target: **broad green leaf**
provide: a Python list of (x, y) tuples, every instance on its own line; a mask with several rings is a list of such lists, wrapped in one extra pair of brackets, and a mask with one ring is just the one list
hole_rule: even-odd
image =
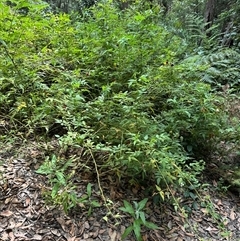
[(92, 202), (91, 200), (91, 205), (94, 207), (100, 207), (101, 206), (100, 203), (94, 200)]
[(53, 199), (55, 198), (59, 190), (59, 185), (57, 184), (55, 184), (52, 189), (51, 196)]
[(1, 39), (0, 40), (0, 45), (3, 45), (6, 49), (7, 47), (7, 45), (5, 41)]
[(66, 185), (66, 181), (65, 178), (64, 173), (63, 173), (60, 171), (56, 171), (56, 174), (55, 174), (57, 178), (57, 180), (58, 180), (60, 184), (65, 185)]
[(137, 241), (142, 241), (141, 232), (141, 220), (139, 219), (135, 220), (134, 219), (133, 226), (133, 230), (135, 235), (137, 239)]
[(132, 215), (133, 216), (134, 216), (134, 212), (135, 213), (133, 208), (131, 204), (125, 200), (122, 202), (124, 202), (124, 206), (126, 207), (121, 207), (119, 208), (120, 210), (128, 213)]
[(146, 221), (145, 224), (146, 227), (150, 229), (158, 229), (158, 226), (155, 224), (151, 222)]
[(88, 198), (89, 199), (87, 195), (84, 196), (79, 199), (78, 200), (79, 203), (84, 203), (88, 202)]
[(145, 214), (144, 212), (139, 212), (139, 214), (140, 218), (144, 225), (145, 225), (146, 221)]
[(41, 174), (47, 175), (52, 173), (52, 171), (48, 164), (49, 163), (45, 163), (41, 166), (40, 166), (38, 170), (36, 170), (36, 173)]
[(65, 170), (70, 166), (71, 166), (72, 162), (72, 159), (71, 159), (67, 161), (62, 168), (62, 170), (66, 171)]
[(92, 212), (92, 207), (90, 206), (88, 210), (88, 216), (91, 216)]
[(90, 183), (88, 183), (87, 188), (87, 193), (88, 197), (91, 197), (92, 191), (91, 186), (92, 188), (92, 184)]
[(144, 199), (138, 203), (138, 210), (142, 210), (145, 206), (148, 200), (148, 198), (146, 198)]
[(133, 226), (129, 226), (124, 232), (122, 235), (122, 239), (124, 239), (132, 232), (133, 228)]
[(63, 202), (63, 208), (65, 213), (67, 213), (69, 208), (68, 203), (67, 202)]

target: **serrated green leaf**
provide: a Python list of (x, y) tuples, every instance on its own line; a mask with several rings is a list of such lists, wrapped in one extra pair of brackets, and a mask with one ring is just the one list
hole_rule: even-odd
[(1, 39), (0, 40), (0, 45), (3, 45), (6, 49), (7, 47), (7, 45), (5, 41)]
[(83, 196), (79, 199), (78, 200), (79, 203), (84, 203), (88, 202), (88, 197), (89, 196), (85, 195)]
[(59, 190), (59, 185), (57, 184), (55, 184), (52, 189), (51, 196), (53, 199), (55, 198)]
[(132, 232), (133, 228), (133, 226), (129, 226), (124, 232), (122, 235), (122, 239), (124, 239)]
[(145, 206), (148, 200), (148, 198), (146, 198), (144, 199), (138, 203), (138, 210), (142, 210)]
[(133, 217), (134, 215), (134, 210), (131, 204), (125, 200), (122, 202), (124, 202), (124, 206), (126, 207), (123, 207), (119, 208), (119, 209), (132, 215)]
[(145, 214), (144, 212), (139, 212), (139, 215), (141, 220), (144, 225), (145, 225), (146, 221)]
[(127, 209), (125, 207), (121, 207), (118, 209), (124, 212), (127, 212), (128, 213)]
[(71, 166), (72, 162), (71, 158), (70, 160), (67, 161), (62, 168), (63, 172), (64, 171), (70, 166)]
[(47, 175), (52, 173), (52, 171), (48, 164), (46, 163), (45, 162), (42, 166), (41, 165), (37, 171), (36, 169), (36, 173), (40, 174)]
[(88, 216), (91, 216), (92, 211), (92, 207), (90, 206), (88, 210)]
[(100, 207), (101, 206), (100, 203), (94, 200), (92, 202), (91, 200), (91, 205), (94, 207)]
[(133, 201), (134, 206), (135, 210), (138, 209), (138, 203), (135, 201)]
[(51, 162), (53, 166), (55, 166), (57, 162), (57, 158), (56, 155), (52, 155), (52, 157)]
[(135, 235), (137, 239), (137, 241), (142, 241), (141, 232), (141, 221), (142, 220), (138, 219), (134, 221), (133, 224), (133, 230)]
[(150, 229), (158, 229), (158, 226), (155, 224), (151, 222), (147, 222), (146, 220), (145, 225), (146, 227)]
[(56, 174), (55, 174), (57, 178), (57, 180), (58, 180), (60, 184), (65, 185), (66, 185), (66, 181), (63, 173), (59, 171), (56, 171)]
[(90, 183), (88, 183), (87, 188), (87, 193), (88, 197), (91, 197), (92, 191), (91, 186), (92, 188), (92, 184)]

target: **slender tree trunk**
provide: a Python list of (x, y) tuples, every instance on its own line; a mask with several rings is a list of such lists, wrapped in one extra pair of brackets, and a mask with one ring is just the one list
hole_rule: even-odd
[[(205, 14), (205, 22), (207, 23), (205, 27), (205, 30), (209, 29), (212, 26), (214, 18), (215, 1), (216, 0), (208, 0), (206, 5)], [(211, 35), (210, 33), (207, 34)]]

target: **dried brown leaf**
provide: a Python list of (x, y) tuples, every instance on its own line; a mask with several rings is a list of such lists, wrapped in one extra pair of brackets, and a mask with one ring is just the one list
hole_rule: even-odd
[(89, 223), (87, 221), (84, 223), (84, 227), (87, 229), (91, 228), (90, 227)]
[(209, 211), (205, 208), (201, 208), (201, 211), (205, 214), (209, 213), (207, 212)]
[(36, 234), (30, 239), (35, 240), (40, 240), (40, 241), (44, 238), (40, 235)]
[(234, 209), (231, 209), (230, 216), (229, 216), (231, 220), (235, 220), (236, 216), (235, 211), (234, 213)]
[(2, 233), (1, 240), (6, 241), (4, 240), (9, 240), (9, 236), (7, 232), (6, 231)]
[[(52, 229), (51, 232), (53, 234), (56, 236), (60, 237), (61, 235), (60, 231), (56, 229)], [(48, 231), (49, 230), (45, 230), (47, 234)]]
[(0, 216), (6, 217), (10, 217), (12, 214), (13, 216), (13, 212), (9, 210), (4, 210), (6, 211), (2, 211), (0, 214)]
[(25, 200), (24, 207), (28, 207), (31, 203), (31, 199), (30, 198), (26, 198)]
[(170, 220), (167, 225), (169, 229), (172, 229), (172, 221)]
[(83, 236), (83, 237), (86, 241), (87, 239), (88, 241), (89, 235), (88, 233), (84, 233)]
[(192, 237), (196, 236), (195, 235), (191, 233), (185, 232), (186, 235)]
[(57, 221), (60, 225), (62, 229), (66, 232), (68, 232), (68, 227), (67, 227), (64, 219), (60, 217), (57, 217), (56, 219)]
[(14, 236), (13, 232), (9, 232), (8, 235), (10, 239), (10, 241), (14, 241), (15, 240), (15, 236)]
[(113, 231), (109, 233), (109, 235), (111, 239), (111, 241), (116, 241), (117, 232), (115, 230), (111, 230)]
[(99, 232), (99, 234), (103, 234), (106, 230), (104, 229), (100, 229)]
[(16, 230), (18, 231), (14, 231), (14, 236), (16, 237), (23, 238), (27, 239), (26, 235), (25, 237), (26, 234), (27, 233), (21, 230)]

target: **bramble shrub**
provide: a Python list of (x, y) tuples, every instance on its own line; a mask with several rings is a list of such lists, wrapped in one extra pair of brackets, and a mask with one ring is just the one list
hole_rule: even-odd
[[(157, 14), (151, 10), (136, 11), (133, 7), (121, 12), (110, 3), (100, 3), (75, 20), (66, 14), (53, 14), (44, 12), (39, 6), (31, 5), (28, 14), (22, 15), (16, 11), (18, 5), (10, 7), (1, 2), (0, 29), (1, 40), (0, 87), (0, 109), (3, 116), (9, 123), (28, 135), (32, 134), (58, 137), (61, 148), (65, 150), (69, 147), (83, 147), (87, 153), (98, 153), (97, 166), (99, 171), (110, 170), (120, 179), (126, 177), (132, 183), (148, 180), (155, 184), (163, 200), (170, 188), (182, 188), (197, 182), (197, 176), (203, 168), (203, 163), (197, 161), (214, 151), (221, 140), (235, 137), (228, 129), (224, 112), (224, 99), (212, 93), (210, 86), (199, 81), (198, 76), (184, 72), (196, 67), (192, 61), (177, 64), (187, 47), (186, 42), (166, 30), (161, 24)], [(67, 210), (68, 200), (70, 206), (76, 201), (64, 196), (64, 209)], [(67, 177), (68, 169), (60, 169), (61, 175)], [(64, 188), (69, 187), (67, 178), (64, 181)], [(53, 197), (62, 200), (55, 191)], [(55, 177), (54, 182), (62, 181)], [(206, 68), (200, 65), (197, 69)], [(64, 194), (68, 195), (67, 189)]]

